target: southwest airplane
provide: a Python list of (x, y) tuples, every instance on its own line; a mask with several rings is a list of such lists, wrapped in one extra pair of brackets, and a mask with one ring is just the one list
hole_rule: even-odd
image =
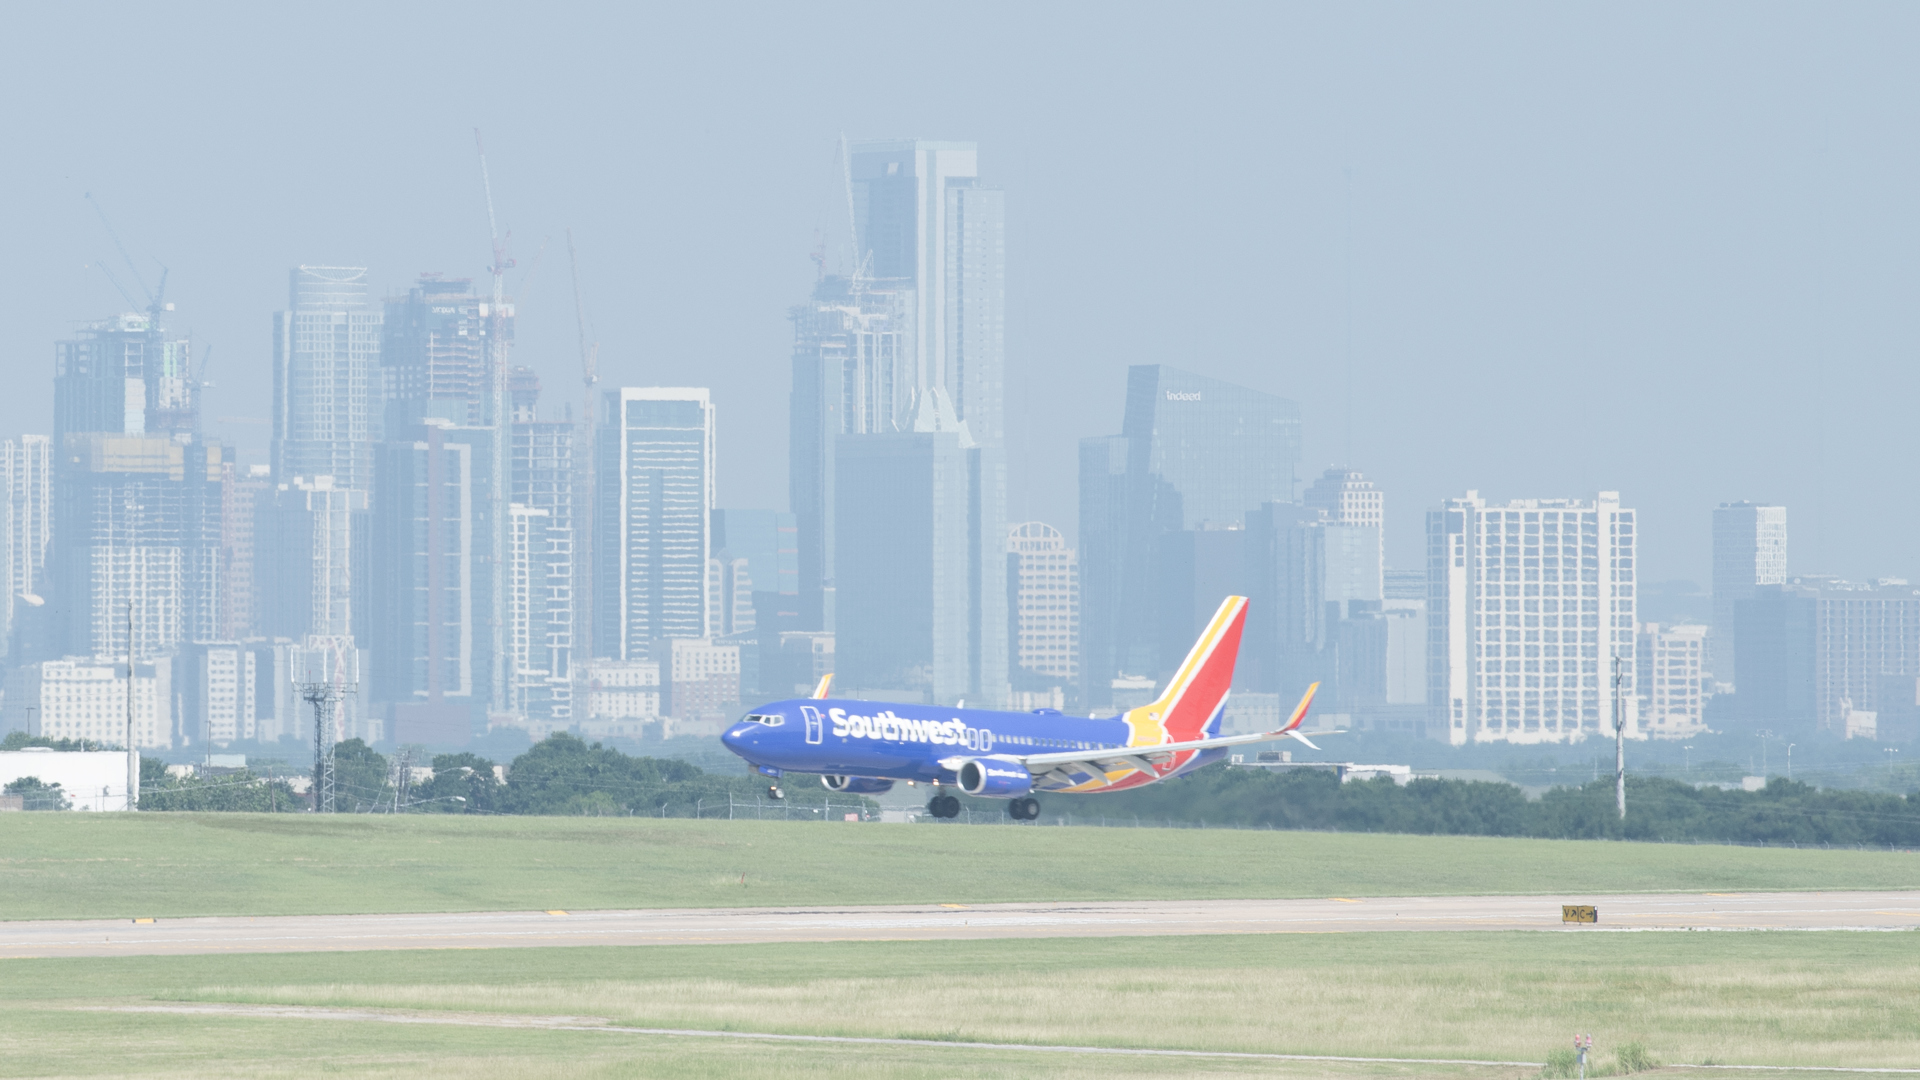
[(1037, 791), (1084, 794), (1124, 791), (1186, 774), (1222, 758), (1226, 747), (1287, 737), (1314, 746), (1299, 730), (1319, 683), (1310, 686), (1284, 726), (1272, 732), (1219, 736), (1246, 615), (1246, 597), (1227, 597), (1158, 700), (1111, 718), (1074, 719), (1050, 708), (1018, 713), (830, 698), (831, 674), (824, 678), (811, 698), (782, 701), (761, 707), (724, 732), (723, 743), (763, 774), (776, 780), (787, 773), (819, 774), (828, 790), (861, 794), (885, 793), (898, 780), (927, 783), (937, 788), (927, 808), (935, 817), (952, 818), (960, 812), (959, 799), (936, 791), (951, 786), (975, 797), (1006, 799), (1011, 818), (1029, 820), (1039, 817)]

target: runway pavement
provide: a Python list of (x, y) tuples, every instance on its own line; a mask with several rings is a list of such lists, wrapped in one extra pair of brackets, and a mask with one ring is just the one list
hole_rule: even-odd
[[(513, 912), (0, 922), (0, 958), (620, 945), (1135, 936), (1296, 932), (1523, 930), (1589, 933), (1625, 930), (1920, 929), (1920, 891), (1787, 893), (1517, 896), (1088, 902), (553, 912)], [(1561, 904), (1589, 904), (1599, 908), (1596, 926), (1571, 926), (1561, 923)]]

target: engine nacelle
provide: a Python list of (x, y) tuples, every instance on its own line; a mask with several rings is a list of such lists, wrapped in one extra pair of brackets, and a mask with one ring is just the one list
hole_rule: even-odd
[(822, 775), (822, 783), (828, 790), (841, 793), (869, 795), (886, 793), (892, 788), (894, 781), (890, 779), (850, 776)]
[(1014, 761), (992, 758), (975, 758), (964, 761), (956, 771), (960, 788), (969, 795), (988, 798), (1015, 798), (1027, 795), (1033, 788), (1033, 777), (1025, 767)]

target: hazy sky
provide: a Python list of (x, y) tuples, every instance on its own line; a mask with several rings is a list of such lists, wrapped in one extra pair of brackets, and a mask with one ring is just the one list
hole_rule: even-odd
[(319, 5), (19, 5), (0, 17), (0, 185), (6, 434), (48, 431), (54, 340), (125, 305), (95, 261), (128, 278), (84, 191), (102, 204), (151, 284), (165, 264), (177, 320), (211, 356), (210, 431), (266, 461), (271, 318), (296, 263), (366, 265), (382, 293), (427, 270), (481, 278), (489, 248), (472, 128), (483, 128), (521, 316), (516, 359), (541, 371), (552, 403), (581, 399), (564, 229), (573, 227), (604, 384), (711, 385), (720, 414), (722, 504), (784, 507), (789, 308), (809, 291), (817, 235), (843, 265), (845, 216), (834, 147), (840, 134), (977, 140), (985, 178), (1008, 190), (1009, 406), (1015, 465), (1010, 515), (1075, 528), (1075, 440), (1118, 431), (1126, 365), (1162, 361), (1300, 400), (1306, 421), (1306, 475), (1349, 458), (1386, 490), (1390, 564), (1420, 566), (1424, 507), (1471, 487), (1493, 498), (1579, 496), (1607, 487), (1641, 510), (1645, 576), (1708, 578), (1711, 505), (1740, 497), (1789, 505), (1793, 571), (1920, 578), (1920, 501), (1914, 498), (1920, 242), (1919, 7), (1910, 4), (1106, 5)]

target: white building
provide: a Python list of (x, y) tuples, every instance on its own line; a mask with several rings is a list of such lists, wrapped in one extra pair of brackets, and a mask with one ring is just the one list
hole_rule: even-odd
[(1636, 691), (1635, 511), (1620, 507), (1618, 492), (1600, 492), (1596, 500), (1519, 500), (1493, 507), (1472, 490), (1428, 513), (1429, 606), (1428, 703), (1434, 714), (1429, 730), (1460, 746), (1469, 742), (1558, 743), (1612, 733), (1613, 665), (1617, 658), (1622, 678), (1619, 703), (1628, 737), (1641, 738)]
[(676, 719), (685, 720), (733, 709), (739, 704), (740, 665), (739, 646), (702, 638), (674, 638), (654, 641), (651, 652), (659, 663), (664, 694), (663, 712)]
[(578, 667), (584, 686), (588, 720), (592, 722), (638, 721), (642, 724), (657, 720), (660, 715), (661, 683), (659, 663), (649, 660), (598, 660)]
[(1077, 682), (1079, 594), (1076, 554), (1058, 529), (1037, 521), (1012, 526), (1006, 546), (1012, 563), (1008, 571), (1016, 577), (1016, 598), (1014, 658), (1017, 667), (1038, 676), (1066, 683)]
[(0, 753), (0, 787), (27, 777), (33, 777), (48, 785), (58, 785), (72, 811), (124, 811), (127, 807), (128, 760), (124, 752), (82, 751), (57, 751), (41, 746)]
[[(19, 666), (10, 675), (5, 698), (10, 727), (38, 736), (124, 746), (127, 732), (128, 686), (124, 661), (66, 658)], [(171, 748), (173, 741), (171, 664), (164, 660), (156, 663), (136, 662), (132, 704), (134, 741), (139, 748)]]
[(1642, 625), (1637, 640), (1640, 709), (1642, 728), (1650, 738), (1667, 739), (1685, 738), (1706, 731), (1703, 710), (1703, 676), (1708, 627), (1697, 625), (1663, 626), (1651, 623)]
[(1719, 682), (1733, 684), (1736, 650), (1733, 630), (1737, 603), (1754, 598), (1756, 587), (1785, 583), (1787, 570), (1787, 514), (1784, 506), (1737, 502), (1718, 506), (1713, 513), (1713, 572), (1712, 585), (1713, 623), (1708, 641), (1707, 671)]
[(257, 738), (258, 654), (252, 646), (237, 642), (196, 642), (176, 654), (173, 677), (176, 703), (182, 708), (179, 733), (190, 746), (206, 741), (222, 746), (241, 739), (250, 740)]

